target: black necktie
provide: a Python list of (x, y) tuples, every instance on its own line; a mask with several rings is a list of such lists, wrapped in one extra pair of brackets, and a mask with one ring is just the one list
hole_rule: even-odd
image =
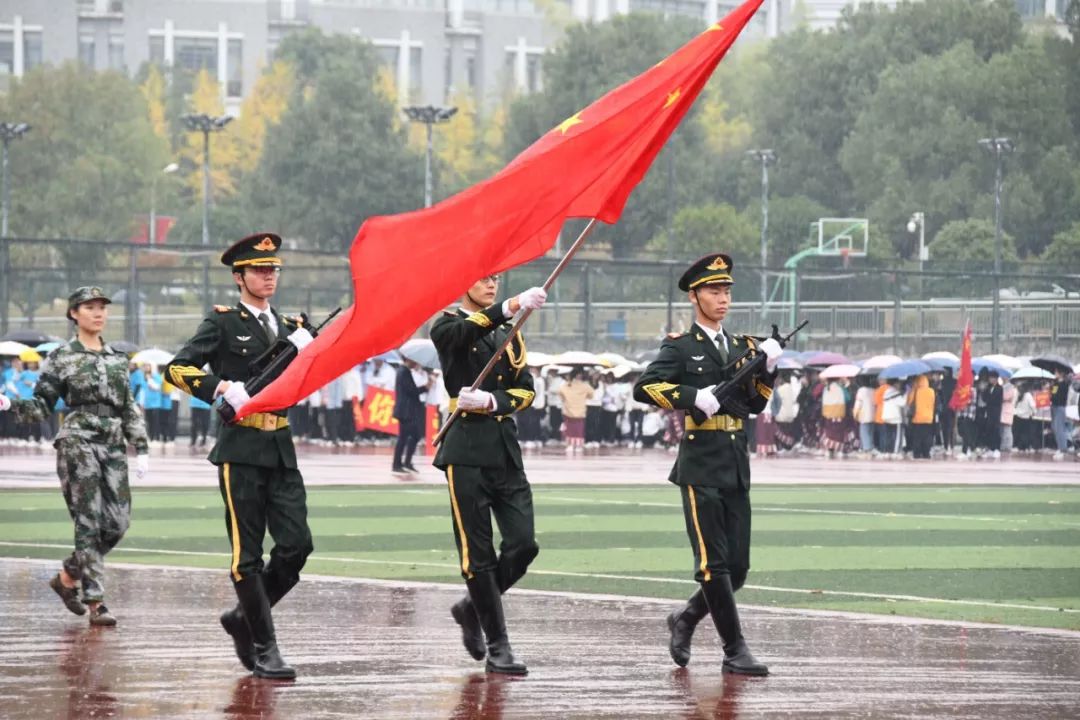
[(726, 363), (728, 358), (728, 354), (725, 339), (721, 332), (716, 335), (716, 341), (717, 347), (723, 361)]
[(258, 317), (269, 342), (272, 344), (276, 341), (276, 335), (273, 331), (270, 321), (270, 312), (260, 313)]

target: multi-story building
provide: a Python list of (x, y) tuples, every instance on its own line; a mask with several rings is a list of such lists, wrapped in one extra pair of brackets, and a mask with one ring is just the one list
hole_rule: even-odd
[[(284, 37), (300, 28), (315, 27), (327, 33), (349, 33), (370, 41), (394, 75), (401, 103), (440, 104), (456, 92), (467, 91), (483, 102), (509, 92), (534, 92), (542, 86), (542, 55), (560, 36), (566, 24), (577, 21), (603, 21), (615, 14), (642, 11), (692, 16), (709, 25), (738, 4), (738, 0), (1, 0), (0, 5), (0, 92), (11, 76), (19, 77), (36, 65), (77, 59), (91, 68), (132, 73), (148, 61), (197, 71), (204, 68), (221, 83), (228, 111), (236, 113), (241, 100)], [(817, 29), (834, 26), (844, 7), (858, 5), (861, 0), (769, 0), (747, 31), (748, 37), (775, 36), (801, 24)], [(1015, 0), (1024, 18), (1047, 18), (1060, 24), (1069, 0)], [(875, 0), (893, 6), (898, 0)]]

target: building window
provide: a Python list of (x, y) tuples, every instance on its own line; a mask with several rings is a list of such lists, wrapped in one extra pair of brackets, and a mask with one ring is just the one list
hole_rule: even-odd
[(109, 69), (122, 72), (126, 70), (126, 65), (124, 53), (125, 46), (123, 37), (119, 36), (110, 36), (109, 41), (109, 55), (108, 62)]
[(217, 75), (218, 38), (194, 38), (176, 36), (174, 42), (174, 62), (176, 66), (195, 73), (205, 69), (215, 80)]
[(228, 97), (240, 97), (243, 93), (243, 72), (242, 41), (238, 39), (229, 39), (227, 53), (227, 69), (228, 73), (227, 90)]
[(30, 70), (43, 62), (43, 45), (41, 32), (30, 32), (24, 31), (23, 35), (24, 53), (24, 72)]
[(80, 36), (79, 41), (79, 60), (82, 64), (91, 69), (95, 69), (95, 40), (93, 36)]
[(163, 66), (165, 63), (164, 42), (164, 38), (151, 36), (149, 40), (149, 58), (151, 62)]
[(422, 48), (414, 47), (410, 48), (409, 85), (409, 98), (410, 102), (418, 102), (422, 96)]
[(13, 31), (0, 31), (0, 75), (10, 75), (14, 73), (14, 46)]
[(469, 53), (465, 58), (464, 66), (465, 72), (465, 82), (467, 87), (471, 90), (476, 89), (478, 77), (477, 60), (475, 53)]

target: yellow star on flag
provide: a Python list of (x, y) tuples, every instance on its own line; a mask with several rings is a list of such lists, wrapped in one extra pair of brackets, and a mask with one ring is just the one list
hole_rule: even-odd
[(720, 31), (724, 29), (719, 21), (708, 28), (706, 32)]
[(557, 126), (557, 129), (564, 135), (572, 127), (578, 124), (582, 124), (583, 122), (580, 117), (581, 113), (579, 112), (569, 117)]
[(677, 101), (681, 94), (681, 88), (678, 88), (667, 96), (667, 99), (664, 105), (664, 109), (669, 107)]

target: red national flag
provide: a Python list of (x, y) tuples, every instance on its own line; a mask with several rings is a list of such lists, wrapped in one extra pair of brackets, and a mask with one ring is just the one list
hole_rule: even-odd
[(949, 407), (956, 412), (967, 407), (970, 402), (973, 390), (974, 376), (972, 365), (972, 333), (970, 320), (966, 324), (963, 336), (960, 368), (953, 394), (949, 401)]
[(570, 218), (595, 218), (606, 223), (616, 223), (629, 196), (707, 82), (715, 68), (764, 0), (749, 0), (649, 70), (612, 91), (549, 131), (496, 175), (428, 209), (391, 216), (371, 217), (361, 226), (351, 248), (350, 261), (354, 286), (354, 303), (288, 366), (282, 375), (245, 405), (239, 416), (290, 406), (367, 358), (400, 345), (426, 320), (461, 296), (478, 278), (509, 269), (549, 252), (564, 222)]

